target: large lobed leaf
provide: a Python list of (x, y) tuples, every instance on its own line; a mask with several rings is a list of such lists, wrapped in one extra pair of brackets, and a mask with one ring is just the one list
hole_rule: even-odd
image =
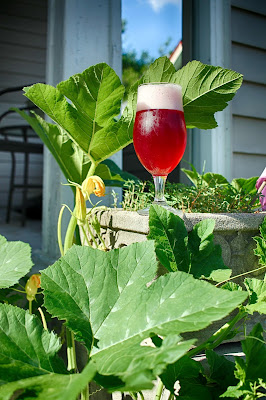
[(136, 93), (137, 87), (140, 83), (157, 82), (169, 82), (176, 83), (182, 86), (183, 103), (185, 118), (187, 128), (211, 129), (218, 126), (214, 117), (215, 112), (223, 110), (228, 104), (242, 84), (243, 76), (237, 72), (219, 67), (207, 65), (197, 61), (190, 62), (177, 72), (169, 59), (165, 57), (161, 57), (154, 62), (148, 69), (138, 83), (133, 86), (129, 95), (129, 103), (134, 110), (136, 103)]
[[(125, 117), (115, 120), (119, 113), (124, 90), (118, 77), (112, 69), (105, 62), (91, 67), (86, 70), (81, 74), (77, 74), (58, 84), (56, 88), (43, 84), (36, 84), (25, 89), (25, 95), (59, 125), (63, 128), (74, 142), (87, 154), (89, 153), (95, 161), (99, 162), (109, 157), (116, 152), (124, 147), (132, 141), (132, 134), (133, 120)], [(73, 102), (73, 105), (68, 102), (67, 98)]]
[(176, 215), (165, 209), (156, 205), (151, 205), (149, 213), (149, 227), (150, 231), (147, 239), (155, 240), (155, 247), (157, 256), (161, 263), (170, 271), (174, 271), (179, 270), (187, 272), (191, 274), (196, 278), (207, 278), (218, 282), (230, 278), (231, 270), (225, 266), (222, 258), (220, 246), (214, 244), (213, 237), (213, 231), (215, 224), (215, 220), (204, 220), (195, 225), (191, 232), (187, 232), (183, 220)]
[(30, 314), (25, 310), (6, 304), (0, 304), (0, 382), (1, 384), (31, 377), (55, 372), (60, 373), (67, 373), (61, 360), (57, 357), (57, 353), (61, 346), (59, 338), (53, 333), (44, 330), (38, 318)]
[(75, 374), (67, 375), (51, 373), (48, 374), (20, 380), (6, 384), (0, 387), (0, 396), (1, 400), (9, 400), (19, 393), (19, 399), (30, 399), (35, 398), (39, 400), (76, 400), (81, 392), (93, 378), (96, 371), (95, 366), (90, 362), (80, 374)]
[[(176, 382), (178, 382), (178, 398), (181, 400), (190, 400), (194, 399), (201, 400), (218, 400), (221, 394), (226, 390), (229, 385), (234, 385), (238, 382), (234, 376), (235, 364), (224, 357), (217, 354), (212, 350), (206, 350), (206, 356), (207, 360), (203, 364), (190, 358), (186, 355), (173, 364), (168, 366), (165, 372), (160, 377), (167, 389), (171, 391), (174, 395), (175, 391)], [(205, 371), (206, 362), (209, 364)]]
[(25, 243), (19, 241), (15, 242), (8, 242), (4, 237), (0, 235), (0, 288), (7, 288), (12, 286), (17, 283), (18, 283), (19, 279), (26, 275), (30, 270), (33, 265), (31, 258), (31, 249), (29, 245)]
[[(43, 118), (36, 114), (33, 116), (28, 115), (27, 113), (18, 109), (15, 109), (29, 124), (47, 147), (54, 157), (67, 180), (80, 184), (81, 184), (86, 177), (92, 162), (84, 152), (69, 136), (64, 129), (57, 125), (46, 122)], [(121, 176), (122, 171), (109, 159), (107, 163), (100, 163), (94, 173), (102, 178), (107, 186), (112, 184), (113, 186), (118, 185), (122, 187), (124, 180)], [(71, 186), (73, 190), (75, 189)]]
[(248, 291), (249, 295), (249, 301), (245, 308), (249, 313), (253, 314), (253, 312), (258, 312), (261, 314), (266, 314), (266, 274), (263, 281), (255, 278), (248, 278), (244, 280), (244, 283)]
[(214, 117), (214, 113), (218, 111), (222, 111), (227, 105), (230, 100), (234, 97), (235, 93), (240, 87), (242, 83), (243, 76), (237, 72), (227, 69), (203, 64), (197, 61), (192, 61), (175, 73), (173, 82), (178, 83), (182, 86), (183, 100), (184, 109), (186, 124), (189, 129), (195, 127), (203, 129), (208, 129), (215, 128), (217, 124)]
[[(158, 374), (162, 373), (165, 367), (184, 355), (191, 345), (193, 341), (182, 341), (177, 335), (186, 332), (196, 331), (204, 328), (212, 322), (225, 316), (247, 297), (244, 292), (231, 292), (216, 288), (209, 284), (195, 279), (190, 275), (178, 271), (161, 277), (147, 287), (156, 274), (157, 264), (153, 241), (136, 243), (124, 248), (113, 250), (107, 253), (91, 248), (74, 246), (56, 263), (42, 272), (42, 286), (44, 290), (45, 306), (52, 315), (66, 321), (67, 326), (75, 333), (76, 339), (84, 342), (96, 364), (99, 374), (103, 376), (117, 376), (121, 382), (116, 384), (126, 390), (138, 390), (152, 387), (152, 382)], [(140, 346), (141, 342), (155, 334), (160, 334), (165, 338), (161, 347)]]
[[(246, 356), (244, 360), (240, 357), (235, 357), (235, 365), (236, 363), (235, 376), (238, 380), (238, 384), (234, 386), (229, 386), (226, 391), (221, 397), (224, 398), (240, 398), (249, 399), (264, 398), (263, 393), (265, 394), (266, 380), (266, 371), (265, 367), (266, 363), (266, 347), (263, 338), (263, 329), (260, 324), (256, 324), (248, 336), (241, 343), (243, 351)], [(257, 390), (253, 389), (257, 386)], [(247, 397), (241, 397), (245, 395)], [(261, 388), (264, 387), (264, 390)]]

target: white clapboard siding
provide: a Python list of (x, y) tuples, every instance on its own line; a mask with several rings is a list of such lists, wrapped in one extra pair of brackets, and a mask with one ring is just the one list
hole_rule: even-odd
[[(27, 60), (25, 61), (31, 60), (34, 62), (36, 61), (41, 62), (45, 62), (46, 53), (46, 49), (28, 46), (26, 44), (22, 46), (18, 44), (13, 44), (12, 47), (12, 53), (10, 53), (10, 49), (11, 45), (6, 43), (1, 43), (0, 46), (0, 51), (2, 55), (2, 59), (4, 54), (5, 58), (7, 56), (13, 59), (22, 60)], [(1, 42), (1, 37), (0, 40)]]
[(232, 112), (232, 149), (233, 153), (232, 168), (232, 172), (233, 178), (238, 177), (248, 177), (260, 175), (266, 166), (266, 54), (266, 1), (246, 0), (247, 1), (232, 0), (231, 28), (232, 36), (232, 69), (242, 73), (244, 77), (242, 86), (233, 100), (231, 108)]
[[(243, 44), (264, 49), (265, 49), (265, 37), (266, 33), (265, 16), (257, 13), (253, 13), (249, 11), (238, 8), (233, 7), (232, 10), (232, 26), (231, 24), (232, 38), (233, 42), (243, 43)], [(254, 0), (245, 0), (249, 2)]]
[(266, 114), (265, 100), (266, 102), (266, 86), (254, 83), (246, 82), (244, 81), (241, 87), (237, 93), (232, 103), (232, 110), (233, 114), (247, 116), (257, 118), (265, 119), (266, 117), (265, 112)]
[(236, 153), (234, 154), (233, 165), (233, 169), (236, 177), (249, 178), (249, 177), (258, 176), (261, 174), (265, 167), (265, 155), (252, 154), (240, 153)]
[(251, 12), (260, 14), (265, 16), (266, 14), (266, 2), (261, 0), (251, 0), (253, 1), (245, 0), (231, 0), (232, 7), (233, 6), (240, 8), (244, 10), (251, 11)]
[[(232, 68), (237, 71), (244, 75), (244, 80), (265, 85), (266, 79), (266, 54), (265, 50), (250, 47), (237, 43), (232, 43)], [(253, 61), (256, 60), (256, 62)]]
[[(256, 120), (253, 118), (249, 118), (241, 116), (235, 116), (233, 119), (233, 129), (234, 133), (232, 146), (234, 152), (244, 152), (248, 151), (253, 154), (265, 154), (266, 138), (265, 139), (266, 131), (266, 120), (261, 119)], [(262, 141), (263, 136), (264, 140)]]
[[(45, 82), (46, 54), (47, 24), (47, 18), (48, 0), (10, 0), (1, 2), (0, 25), (0, 51), (1, 55), (0, 72), (0, 91), (11, 87), (22, 86), (27, 86), (37, 82)], [(6, 207), (11, 167), (11, 157), (10, 153), (1, 151), (0, 147), (0, 207)], [(29, 105), (29, 102), (22, 92), (7, 93), (0, 97), (0, 115), (11, 107), (20, 107)], [(42, 155), (36, 154), (30, 155), (29, 174), (29, 180), (31, 184), (38, 184), (42, 181), (43, 167), (43, 162)], [(17, 125), (26, 123), (18, 114), (14, 113), (6, 116), (1, 122), (1, 126)], [(16, 183), (21, 183), (23, 174), (24, 162), (23, 154), (16, 154)], [(14, 193), (14, 206), (18, 208), (21, 204), (21, 190), (16, 189)], [(29, 192), (29, 197), (35, 196), (41, 191), (33, 189)], [(40, 138), (30, 138), (31, 141), (40, 142)]]

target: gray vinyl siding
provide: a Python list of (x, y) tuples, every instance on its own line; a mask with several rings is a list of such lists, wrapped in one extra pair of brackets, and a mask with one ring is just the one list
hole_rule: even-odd
[(243, 85), (238, 92), (232, 103), (232, 147), (233, 155), (232, 170), (233, 177), (249, 177), (259, 175), (266, 166), (266, 109), (265, 105), (266, 101), (266, 2), (250, 0), (248, 1), (232, 0), (231, 14), (232, 64), (232, 69), (236, 70), (244, 75)]
[[(10, 0), (6, 1), (2, 1), (0, 7), (0, 52), (1, 56), (0, 69), (0, 90), (12, 87), (32, 84), (38, 82), (45, 82), (46, 54), (47, 18), (47, 0)], [(0, 202), (0, 207), (6, 207), (7, 203), (7, 197), (11, 168), (11, 155), (7, 152), (2, 152), (0, 147), (0, 183), (1, 187)], [(3, 95), (0, 98), (0, 114), (12, 107), (19, 107), (27, 105), (27, 100), (22, 93), (17, 92)], [(31, 184), (38, 184), (42, 181), (43, 165), (42, 155), (35, 155), (30, 155), (29, 179)], [(24, 165), (24, 156), (21, 154), (16, 154), (16, 183), (22, 183), (22, 173)], [(13, 114), (2, 119), (1, 126), (15, 125), (24, 123), (17, 114)], [(21, 203), (21, 190), (16, 189), (14, 193), (14, 206), (19, 207)], [(40, 195), (40, 189), (32, 189), (29, 194), (29, 197)], [(40, 141), (37, 137), (34, 141)]]

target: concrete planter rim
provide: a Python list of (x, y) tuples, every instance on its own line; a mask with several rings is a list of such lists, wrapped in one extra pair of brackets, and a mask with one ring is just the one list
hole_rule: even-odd
[[(184, 213), (183, 219), (188, 231), (192, 229), (194, 225), (203, 220), (208, 219), (215, 219), (215, 231), (257, 231), (266, 216), (266, 212), (260, 212), (258, 213)], [(102, 210), (97, 212), (101, 217), (101, 225), (104, 227), (110, 227), (116, 229), (122, 229), (126, 231), (136, 232), (146, 234), (149, 232), (149, 216), (143, 216), (134, 211), (128, 211), (118, 208), (110, 208), (104, 211)]]

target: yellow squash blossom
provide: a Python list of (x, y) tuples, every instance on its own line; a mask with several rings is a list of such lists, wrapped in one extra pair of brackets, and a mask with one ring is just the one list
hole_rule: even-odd
[(40, 278), (40, 274), (33, 274), (28, 280), (26, 284), (25, 289), (27, 296), (27, 300), (29, 301), (33, 301), (35, 298), (36, 293), (37, 295), (38, 288), (40, 288), (40, 282), (41, 284)]
[(97, 197), (101, 197), (105, 195), (105, 186), (103, 180), (98, 176), (90, 176), (83, 181), (82, 186), (82, 192), (86, 201), (89, 197), (93, 192)]

